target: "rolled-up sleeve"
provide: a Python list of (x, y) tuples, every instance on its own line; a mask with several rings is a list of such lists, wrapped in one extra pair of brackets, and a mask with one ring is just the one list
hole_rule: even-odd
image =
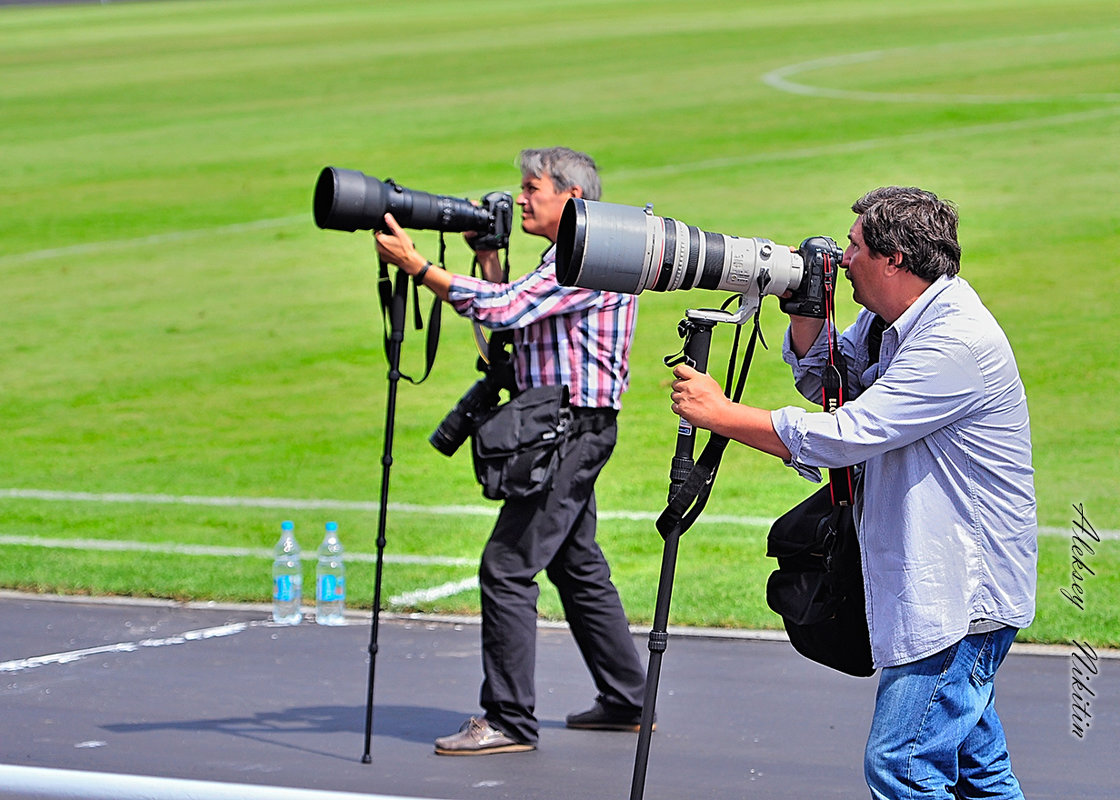
[(815, 482), (820, 482), (821, 474), (819, 468), (803, 463), (800, 458), (801, 446), (803, 438), (798, 428), (796, 419), (808, 413), (803, 409), (796, 407), (787, 407), (771, 411), (771, 422), (779, 438), (791, 453), (790, 459), (782, 462), (787, 466), (791, 467), (806, 479)]

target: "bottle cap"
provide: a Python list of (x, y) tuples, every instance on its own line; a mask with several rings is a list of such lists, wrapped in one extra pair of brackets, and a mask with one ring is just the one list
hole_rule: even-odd
[(294, 530), (294, 525), (293, 521), (287, 520), (282, 522), (282, 530), (287, 531)]
[(330, 521), (327, 522), (325, 527), (328, 532), (333, 532), (337, 531), (338, 527), (338, 522)]

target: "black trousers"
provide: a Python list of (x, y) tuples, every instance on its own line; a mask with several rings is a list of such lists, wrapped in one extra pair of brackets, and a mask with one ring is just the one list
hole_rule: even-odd
[(601, 702), (624, 710), (641, 711), (645, 674), (630, 633), (627, 620), (605, 558), (596, 541), (595, 481), (613, 450), (618, 435), (612, 411), (598, 411), (584, 416), (601, 415), (603, 423), (569, 436), (563, 448), (561, 461), (551, 490), (535, 497), (505, 501), (482, 556), (480, 571), (482, 622), (482, 654), (484, 679), (479, 700), (489, 723), (522, 742), (537, 743), (539, 727), (535, 711), (535, 665), (538, 586), (534, 579), (542, 569), (557, 588), (572, 633), (592, 677)]

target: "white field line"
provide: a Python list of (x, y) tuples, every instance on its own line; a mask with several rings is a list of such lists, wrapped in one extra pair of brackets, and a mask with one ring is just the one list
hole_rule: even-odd
[(1057, 126), (1081, 125), (1120, 116), (1120, 106), (1113, 105), (1108, 107), (1041, 117), (990, 123), (985, 123), (844, 142), (834, 144), (768, 152), (763, 151), (697, 161), (686, 164), (667, 164), (651, 167), (621, 170), (611, 176), (615, 180), (621, 177), (631, 180), (638, 178), (653, 178), (666, 175), (693, 174), (702, 171), (719, 171), (753, 164), (774, 163), (840, 156), (873, 151), (881, 148), (941, 141), (947, 139), (998, 134)]
[[(273, 558), (272, 549), (170, 544), (121, 540), (87, 539), (67, 539), (12, 535), (0, 535), (0, 546), (11, 545), (90, 551), (145, 552), (196, 556)], [(387, 600), (390, 606), (402, 606), (443, 598), (478, 587), (477, 576), (391, 597)], [(455, 557), (383, 554), (384, 563), (450, 566), (475, 566), (478, 560)], [(351, 562), (376, 562), (376, 555), (364, 553), (347, 553), (344, 558)]]
[[(272, 559), (273, 553), (272, 549), (170, 544), (120, 540), (86, 539), (67, 539), (12, 535), (0, 535), (0, 545), (13, 545), (37, 547), (52, 549), (71, 549), (89, 551), (143, 552), (198, 556), (227, 557), (254, 557)], [(406, 593), (389, 598), (389, 604), (394, 606), (409, 605), (418, 601), (430, 601), (453, 595), (477, 587), (477, 577)], [(455, 557), (383, 554), (383, 563), (449, 566), (475, 566), (478, 560)], [(376, 555), (364, 553), (345, 553), (346, 560), (352, 562), (376, 562)]]
[[(379, 512), (380, 504), (375, 501), (350, 501), (330, 499), (313, 499), (258, 497), (206, 496), (129, 493), (95, 493), (13, 488), (0, 488), (0, 498), (29, 499), (46, 501), (185, 505), (189, 506), (270, 508), (280, 510), (330, 510)], [(441, 516), (496, 516), (498, 506), (430, 505), (388, 503), (387, 510), (391, 512), (425, 514)], [(773, 520), (765, 517), (718, 515), (701, 515), (697, 523), (769, 526)], [(597, 516), (601, 519), (623, 519), (637, 521), (655, 521), (661, 513), (629, 510), (612, 511), (600, 510)]]
[(19, 672), (51, 664), (68, 664), (93, 655), (134, 652), (143, 648), (161, 647), (234, 635), (243, 631), (253, 625), (266, 623), (242, 622), (204, 629), (190, 631), (170, 637), (147, 639), (135, 642), (123, 642), (89, 648), (8, 661), (0, 663), (0, 673)]
[[(11, 545), (41, 547), (49, 549), (65, 549), (132, 552), (144, 552), (196, 556), (229, 557), (255, 557), (272, 559), (274, 554), (271, 548), (247, 548), (117, 540), (78, 538), (72, 539), (14, 535), (0, 535), (0, 545)], [(472, 566), (477, 564), (477, 560), (457, 557), (383, 554), (384, 563), (448, 566)], [(375, 554), (345, 552), (345, 560), (353, 562), (376, 562)]]
[[(51, 501), (172, 504), (227, 507), (259, 507), (295, 510), (317, 509), (379, 511), (379, 503), (268, 498), (207, 497), (133, 494), (97, 494), (81, 492), (57, 492), (37, 490), (1, 489), (0, 498), (19, 498)], [(271, 558), (274, 552), (267, 548), (247, 548), (97, 539), (69, 539), (11, 535), (0, 535), (0, 544), (66, 549), (163, 553), (194, 556)], [(477, 587), (477, 577), (410, 592), (389, 598), (388, 603), (392, 606), (410, 605), (419, 601), (432, 601)], [(475, 566), (478, 559), (442, 556), (399, 555), (385, 553), (383, 563), (447, 566)], [(493, 508), (445, 506), (433, 512), (439, 514), (495, 514)], [(345, 559), (352, 562), (376, 562), (376, 554), (348, 552)], [(389, 509), (406, 513), (424, 510), (422, 506), (395, 506), (391, 503)]]
[(0, 264), (11, 263), (24, 263), (63, 257), (79, 257), (98, 253), (144, 246), (181, 242), (243, 232), (293, 226), (297, 224), (311, 222), (310, 214), (280, 218), (264, 219), (209, 228), (175, 231), (128, 239), (93, 242), (0, 256)]
[[(283, 510), (301, 510), (316, 509), (377, 512), (381, 505), (373, 501), (348, 501), (342, 500), (259, 497), (210, 496), (128, 493), (97, 493), (15, 488), (0, 488), (0, 499), (8, 498), (63, 502), (158, 504), (222, 507), (253, 507)], [(496, 516), (498, 506), (430, 505), (389, 503), (386, 510), (399, 513), (427, 514), (441, 516)], [(701, 514), (696, 523), (769, 528), (774, 519), (762, 516)], [(661, 512), (629, 510), (599, 510), (598, 517), (603, 520), (620, 519), (635, 521), (656, 521)], [(444, 559), (420, 556), (393, 556), (397, 563), (427, 563), (449, 565), (461, 565), (477, 563), (468, 559)], [(1039, 534), (1051, 536), (1070, 536), (1074, 529), (1072, 523), (1070, 527), (1040, 526)], [(1103, 539), (1120, 539), (1120, 530), (1105, 529), (1095, 531)], [(212, 553), (200, 552), (208, 548), (200, 548), (199, 554), (237, 555), (222, 548), (209, 548), (219, 552)], [(356, 553), (349, 556), (356, 560), (374, 560), (374, 556)], [(245, 555), (270, 555), (271, 551), (246, 552)], [(0, 537), (1, 544), (13, 537)], [(187, 552), (179, 550), (168, 550), (163, 552)], [(167, 547), (189, 547), (168, 544)]]
[[(791, 77), (807, 72), (823, 71), (832, 67), (875, 62), (899, 58), (917, 50), (950, 53), (966, 47), (991, 49), (1002, 45), (1021, 46), (1029, 43), (1040, 49), (1054, 43), (1070, 42), (1079, 37), (1068, 32), (1060, 32), (1027, 37), (1007, 37), (969, 42), (949, 42), (936, 45), (877, 50), (831, 56), (785, 65), (763, 75), (761, 81), (771, 87), (788, 93), (833, 99), (896, 103), (975, 104), (979, 105), (1065, 101), (1107, 103), (1120, 101), (1120, 93), (1082, 93), (991, 95), (958, 93), (948, 94), (915, 92), (911, 93), (874, 92), (817, 87), (807, 82), (792, 81)], [(1099, 36), (1115, 36), (1116, 30), (1094, 31)]]
[[(8, 488), (0, 490), (0, 498), (27, 499), (61, 502), (88, 502), (230, 507), (259, 507), (286, 510), (325, 509), (338, 510), (379, 511), (380, 505), (374, 502), (319, 499), (182, 496), (158, 494), (66, 492), (47, 490)], [(265, 548), (245, 548), (95, 539), (69, 539), (11, 535), (0, 535), (0, 544), (83, 550), (151, 552), (198, 556), (272, 558), (272, 550)], [(387, 599), (390, 606), (406, 606), (447, 597), (478, 588), (477, 575), (465, 579), (400, 594)], [(496, 509), (490, 506), (429, 506), (389, 503), (389, 510), (401, 513), (464, 516), (494, 516)], [(459, 566), (475, 565), (477, 560), (457, 557), (382, 554), (384, 563)], [(710, 524), (768, 528), (774, 521), (769, 517), (717, 515), (701, 515), (697, 521)], [(600, 519), (620, 519), (655, 522), (660, 512), (623, 511), (599, 511)], [(377, 555), (365, 553), (347, 553), (346, 558), (353, 562), (375, 562)], [(1072, 531), (1054, 527), (1042, 527), (1039, 534), (1053, 536), (1070, 536)], [(1120, 531), (1105, 530), (1096, 532), (1103, 539), (1120, 539)]]
[(445, 583), (437, 586), (405, 593), (389, 598), (389, 606), (408, 606), (420, 602), (428, 602), (458, 594), (465, 591), (477, 589), (479, 585), (477, 575), (463, 580)]

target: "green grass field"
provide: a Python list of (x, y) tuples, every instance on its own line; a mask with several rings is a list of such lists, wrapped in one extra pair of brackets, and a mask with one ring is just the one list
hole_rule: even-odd
[[(523, 147), (565, 144), (594, 154), (610, 201), (642, 205), (713, 231), (796, 244), (809, 235), (847, 236), (851, 202), (869, 188), (889, 183), (918, 184), (959, 203), (964, 272), (1002, 322), (1016, 351), (1031, 403), (1042, 551), (1038, 618), (1026, 638), (1120, 646), (1120, 565), (1118, 339), (1120, 220), (1120, 25), (1113, 2), (1074, 0), (665, 2), (604, 0), (371, 3), (355, 0), (183, 1), (0, 8), (0, 253), (5, 329), (0, 345), (0, 586), (37, 591), (265, 601), (270, 590), (267, 558), (96, 550), (113, 542), (262, 549), (273, 545), (283, 518), (293, 518), (305, 551), (316, 547), (326, 519), (337, 519), (350, 552), (373, 553), (378, 516), (371, 507), (310, 508), (260, 505), (262, 497), (377, 503), (387, 383), (370, 236), (317, 230), (310, 215), (311, 189), (323, 165), (351, 168), (430, 192), (472, 197), (517, 185), (516, 154)], [(675, 326), (685, 309), (722, 301), (699, 292), (643, 296), (618, 449), (599, 484), (602, 542), (633, 620), (651, 619), (662, 546), (651, 522), (624, 512), (657, 513), (663, 506), (675, 432), (662, 357), (680, 349)], [(425, 439), (476, 376), (469, 325), (446, 313), (437, 367), (427, 384), (400, 385), (387, 554), (476, 559), (491, 524), (487, 514), (437, 514), (448, 506), (483, 506), (465, 451), (447, 461)], [(775, 460), (731, 447), (705, 517), (682, 541), (671, 619), (676, 624), (778, 627), (763, 600), (765, 524), (812, 489)], [(762, 308), (769, 349), (755, 359), (746, 399), (765, 408), (797, 402), (779, 352), (784, 317), (771, 299)], [(1084, 612), (1066, 601), (1075, 504), (1107, 538), (1090, 558)], [(471, 577), (474, 567), (388, 563), (385, 598)], [(367, 560), (350, 565), (350, 605), (370, 604), (374, 569)], [(475, 591), (405, 605), (441, 613), (477, 610)], [(517, 234), (510, 255), (517, 272), (531, 268), (544, 240)], [(408, 332), (405, 371), (422, 369), (423, 333)], [(227, 505), (147, 502), (149, 494), (231, 499)], [(467, 270), (470, 251), (453, 235), (448, 240), (448, 267)], [(731, 331), (719, 330), (712, 364), (725, 357)], [(845, 325), (857, 311), (844, 290), (838, 316)], [(559, 615), (558, 602), (546, 587), (541, 613)], [(422, 251), (436, 255), (437, 235), (419, 233)], [(90, 493), (86, 501), (33, 492)]]

